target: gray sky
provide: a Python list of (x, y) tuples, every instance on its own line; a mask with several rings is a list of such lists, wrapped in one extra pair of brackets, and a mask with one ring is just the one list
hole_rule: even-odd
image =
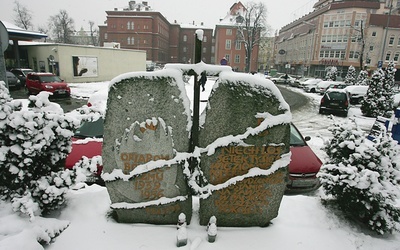
[[(35, 31), (40, 26), (47, 26), (49, 17), (58, 14), (60, 9), (65, 9), (75, 22), (75, 29), (78, 30), (82, 27), (87, 30), (89, 29), (88, 21), (94, 21), (96, 25), (103, 24), (106, 19), (106, 10), (112, 10), (115, 8), (120, 8), (127, 7), (129, 0), (19, 0), (20, 3), (31, 11)], [(220, 18), (224, 17), (236, 0), (146, 0), (152, 9), (161, 12), (171, 23), (175, 20), (179, 23), (192, 23), (193, 21), (199, 25), (202, 21), (208, 27), (213, 28)], [(318, 0), (252, 0), (255, 2), (264, 2), (267, 7), (268, 13), (268, 24), (275, 30), (279, 30), (281, 27), (311, 11), (313, 4)], [(1, 0), (0, 15), (0, 20), (7, 21), (13, 23), (15, 13), (13, 10), (15, 6), (14, 0)], [(250, 1), (242, 0), (244, 4)]]

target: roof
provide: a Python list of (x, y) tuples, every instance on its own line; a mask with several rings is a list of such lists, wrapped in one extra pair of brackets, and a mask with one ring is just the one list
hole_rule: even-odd
[(23, 40), (27, 41), (37, 39), (47, 38), (48, 37), (47, 34), (44, 34), (40, 32), (34, 31), (29, 31), (21, 28), (13, 24), (6, 21), (1, 21), (4, 25), (7, 30), (9, 37), (10, 40)]

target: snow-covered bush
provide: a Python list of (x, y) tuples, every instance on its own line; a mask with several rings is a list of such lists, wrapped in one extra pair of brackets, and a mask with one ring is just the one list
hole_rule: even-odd
[(348, 70), (347, 74), (346, 74), (344, 82), (349, 85), (355, 85), (356, 81), (356, 71), (354, 67), (354, 66), (350, 65)]
[(336, 81), (337, 75), (338, 74), (337, 69), (335, 66), (331, 66), (326, 69), (327, 73), (326, 74), (326, 80), (331, 81)]
[(380, 234), (391, 233), (395, 230), (400, 230), (400, 208), (396, 204), (396, 199), (400, 199), (400, 191), (399, 187), (400, 175), (400, 168), (399, 164), (400, 148), (394, 140), (384, 132), (374, 143), (365, 138), (364, 134), (356, 125), (353, 120), (342, 124), (337, 122), (329, 129), (333, 134), (333, 139), (325, 144), (325, 149), (329, 158), (328, 162), (321, 167), (320, 177), (323, 188), (328, 197), (333, 198), (342, 211), (365, 224), (370, 229)]
[(361, 101), (361, 110), (364, 116), (373, 117), (381, 116), (389, 118), (392, 116), (394, 107), (393, 97), (394, 95), (394, 91), (393, 93), (395, 82), (394, 80), (395, 70), (393, 62), (391, 62), (385, 70), (381, 69), (376, 70), (372, 76), (371, 80), (369, 82), (369, 87), (367, 93)]
[(359, 73), (359, 74), (356, 80), (356, 85), (368, 85), (368, 72), (365, 70), (361, 70)]
[(14, 207), (32, 216), (58, 208), (64, 201), (65, 192), (74, 182), (76, 175), (75, 171), (64, 170), (64, 160), (71, 149), (73, 132), (80, 122), (64, 115), (61, 108), (48, 100), (49, 92), (42, 92), (36, 96), (29, 96), (29, 108), (23, 109), (21, 102), (13, 101), (4, 85), (0, 83), (0, 196), (4, 199), (11, 199), (14, 203)]

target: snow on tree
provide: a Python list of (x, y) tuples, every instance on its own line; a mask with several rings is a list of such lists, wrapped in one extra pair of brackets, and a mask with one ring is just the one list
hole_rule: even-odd
[(344, 81), (347, 85), (355, 85), (356, 81), (356, 72), (355, 68), (351, 65), (350, 65)]
[(356, 85), (368, 85), (368, 72), (365, 70), (361, 70), (359, 73), (359, 74), (356, 80)]
[(31, 216), (38, 215), (58, 208), (64, 203), (66, 191), (73, 185), (79, 171), (64, 170), (64, 161), (67, 155), (71, 150), (73, 131), (79, 125), (79, 121), (64, 115), (62, 109), (57, 109), (48, 99), (50, 92), (41, 92), (36, 96), (29, 96), (29, 108), (23, 110), (21, 102), (12, 100), (3, 82), (0, 82), (0, 198), (12, 200), (14, 208)]
[(335, 204), (347, 215), (360, 221), (370, 229), (380, 234), (389, 233), (400, 229), (400, 209), (396, 204), (396, 200), (400, 198), (400, 192), (398, 188), (398, 183), (400, 180), (400, 168), (399, 164), (400, 148), (390, 135), (383, 133), (374, 143), (365, 138), (364, 132), (356, 125), (354, 121), (350, 120), (343, 123), (335, 122), (333, 126), (329, 128), (333, 135), (333, 139), (329, 141), (325, 144), (325, 150), (329, 158), (326, 164), (323, 165), (320, 172), (320, 179), (325, 193), (334, 200)]
[(396, 70), (392, 61), (388, 66), (385, 70), (381, 69), (376, 70), (372, 76), (371, 80), (369, 82), (369, 87), (367, 93), (361, 101), (361, 110), (363, 114), (368, 117), (374, 117), (381, 116), (389, 118), (393, 115), (394, 103), (393, 99), (394, 93), (393, 91), (395, 82), (394, 81), (394, 75)]
[(326, 80), (331, 81), (336, 81), (337, 75), (338, 74), (337, 69), (335, 66), (331, 66), (326, 69), (327, 71), (326, 76)]

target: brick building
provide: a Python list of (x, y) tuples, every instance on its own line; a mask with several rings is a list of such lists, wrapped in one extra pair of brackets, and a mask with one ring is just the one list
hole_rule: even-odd
[(212, 63), (212, 29), (200, 26), (193, 25), (181, 26), (175, 22), (171, 24), (160, 12), (153, 11), (147, 2), (136, 3), (136, 1), (129, 1), (129, 7), (120, 10), (116, 8), (112, 11), (106, 11), (107, 17), (105, 25), (99, 25), (99, 34), (100, 46), (104, 46), (104, 43), (120, 43), (120, 48), (127, 49), (145, 50), (147, 54), (147, 60), (157, 64), (174, 63), (189, 63), (194, 61), (194, 40), (195, 30), (200, 28), (204, 30), (203, 53), (202, 60), (207, 63)]
[[(224, 58), (228, 61), (228, 65), (230, 65), (234, 70), (239, 71), (245, 71), (246, 65), (246, 52), (244, 44), (242, 40), (238, 35), (238, 29), (237, 18), (243, 17), (245, 9), (244, 5), (240, 1), (232, 5), (227, 16), (218, 23), (215, 28), (215, 60), (219, 61)], [(258, 53), (259, 47), (255, 46), (252, 52), (250, 66), (250, 71), (257, 71), (258, 65)]]

